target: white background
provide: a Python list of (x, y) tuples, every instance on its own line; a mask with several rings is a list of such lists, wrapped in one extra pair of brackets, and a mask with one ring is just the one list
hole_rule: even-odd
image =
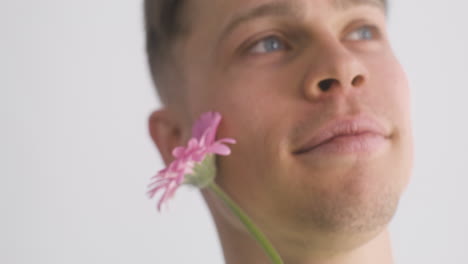
[[(146, 125), (148, 114), (158, 106), (148, 73), (144, 51), (141, 1), (115, 0), (26, 0), (20, 1), (0, 0), (0, 263), (11, 264), (114, 263), (222, 263), (222, 257), (210, 216), (197, 191), (186, 188), (181, 190), (170, 204), (170, 210), (158, 215), (153, 202), (146, 199), (145, 192), (149, 177), (163, 166), (148, 136)], [(468, 150), (468, 88), (467, 83), (468, 71), (468, 5), (466, 1), (415, 0), (411, 1), (392, 1), (389, 23), (394, 47), (409, 75), (413, 92), (413, 114), (416, 143), (416, 160), (414, 176), (391, 227), (397, 264), (468, 263), (468, 204), (467, 178)]]

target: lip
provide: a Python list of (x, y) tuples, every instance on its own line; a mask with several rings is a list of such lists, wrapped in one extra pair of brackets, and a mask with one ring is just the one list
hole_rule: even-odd
[(361, 116), (355, 117), (336, 118), (328, 122), (314, 133), (311, 138), (307, 139), (297, 150), (293, 151), (293, 154), (298, 155), (317, 152), (337, 154), (341, 154), (363, 152), (372, 152), (382, 145), (386, 141), (389, 139), (389, 132), (378, 122), (372, 118)]

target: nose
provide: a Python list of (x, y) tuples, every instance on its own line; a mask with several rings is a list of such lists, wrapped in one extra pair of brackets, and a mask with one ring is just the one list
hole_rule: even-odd
[(310, 59), (308, 70), (305, 75), (303, 87), (305, 98), (312, 101), (315, 101), (340, 94), (346, 94), (353, 91), (358, 91), (365, 83), (369, 77), (366, 69), (356, 54), (349, 50), (340, 42), (329, 41), (326, 43), (322, 44), (317, 54)]

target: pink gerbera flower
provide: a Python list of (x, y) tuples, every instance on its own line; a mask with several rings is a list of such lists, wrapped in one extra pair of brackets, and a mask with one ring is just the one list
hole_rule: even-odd
[(152, 198), (160, 191), (163, 192), (157, 205), (159, 211), (163, 203), (173, 196), (178, 187), (182, 184), (190, 184), (202, 188), (212, 182), (216, 174), (216, 170), (214, 162), (214, 154), (223, 155), (225, 156), (230, 154), (230, 149), (225, 143), (233, 144), (237, 141), (231, 138), (225, 138), (215, 141), (216, 132), (222, 116), (216, 112), (205, 112), (197, 121), (194, 125), (192, 131), (192, 137), (189, 141), (186, 147), (179, 146), (173, 149), (172, 154), (176, 159), (170, 163), (168, 167), (158, 172), (157, 175), (153, 176), (149, 185), (148, 195)]

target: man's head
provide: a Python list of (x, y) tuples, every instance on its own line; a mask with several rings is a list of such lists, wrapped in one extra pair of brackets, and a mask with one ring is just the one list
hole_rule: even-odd
[[(232, 147), (232, 155), (218, 159), (219, 173), (216, 180), (260, 225), (275, 243), (279, 241), (304, 247), (320, 245), (325, 251), (356, 247), (379, 233), (393, 216), (400, 196), (408, 181), (412, 164), (412, 144), (408, 85), (404, 74), (390, 47), (386, 30), (385, 2), (376, 0), (190, 0), (180, 1), (146, 0), (148, 43), (152, 71), (166, 107), (152, 114), (150, 123), (151, 133), (166, 163), (171, 160), (170, 150), (186, 141), (190, 135), (190, 126), (201, 113), (207, 111), (218, 111), (224, 117), (219, 129), (219, 137), (235, 137), (238, 143)], [(210, 196), (205, 194), (217, 221), (232, 222), (229, 215), (212, 202)], [(157, 9), (167, 4), (168, 9)], [(178, 10), (167, 14), (166, 10)]]

